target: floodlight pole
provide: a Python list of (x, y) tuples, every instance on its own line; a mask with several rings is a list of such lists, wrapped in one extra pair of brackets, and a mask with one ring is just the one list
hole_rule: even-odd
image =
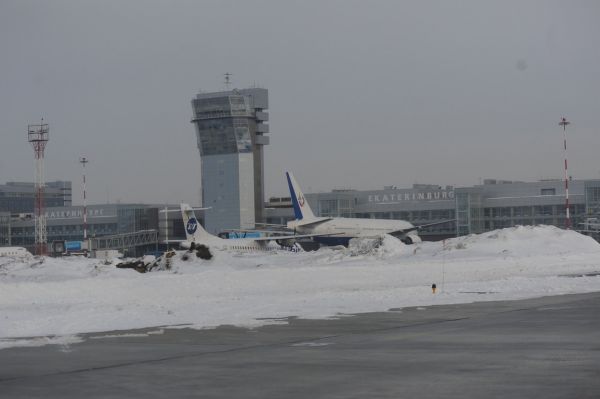
[(90, 163), (86, 157), (80, 157), (79, 161), (82, 165), (83, 170), (82, 175), (83, 178), (82, 183), (83, 206), (83, 221), (84, 241), (87, 241), (87, 213), (86, 190), (86, 176), (85, 167), (87, 163)]
[(169, 247), (168, 228), (168, 211), (167, 204), (165, 204), (164, 213), (165, 211), (165, 235), (166, 247), (167, 251), (169, 251)]
[(28, 140), (34, 148), (35, 158), (35, 251), (37, 255), (45, 255), (47, 251), (47, 232), (44, 195), (45, 180), (44, 175), (44, 151), (49, 138), (49, 126), (43, 122), (43, 117), (39, 125), (28, 125)]
[(571, 224), (569, 206), (569, 195), (568, 186), (569, 178), (568, 174), (567, 153), (567, 145), (566, 126), (570, 124), (567, 120), (563, 117), (559, 124), (559, 125), (563, 127), (564, 145), (564, 159), (565, 181), (565, 209), (566, 213), (565, 228), (570, 230)]

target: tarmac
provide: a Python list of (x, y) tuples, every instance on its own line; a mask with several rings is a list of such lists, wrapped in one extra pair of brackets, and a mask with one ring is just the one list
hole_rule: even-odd
[(84, 342), (67, 346), (55, 345), (0, 349), (0, 398), (384, 398), (600, 398), (600, 292), (588, 294), (568, 295), (516, 301), (488, 302), (415, 308), (393, 309), (387, 312), (340, 316), (336, 319), (322, 320), (285, 319), (283, 323), (250, 330), (229, 326), (206, 330), (159, 328), (82, 335)]

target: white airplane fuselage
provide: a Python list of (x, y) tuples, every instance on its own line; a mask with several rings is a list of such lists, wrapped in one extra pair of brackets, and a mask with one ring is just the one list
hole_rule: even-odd
[[(225, 239), (216, 236), (206, 237), (196, 243), (205, 245), (211, 249), (222, 251), (259, 252), (278, 250), (282, 248), (274, 242), (258, 241), (240, 238), (241, 239)], [(182, 248), (190, 248), (192, 240), (180, 244)]]
[[(314, 237), (315, 240), (324, 244), (333, 245), (348, 245), (349, 240), (353, 238), (363, 238), (374, 237), (401, 230), (407, 230), (414, 227), (411, 223), (400, 220), (367, 219), (363, 218), (345, 218), (338, 217), (318, 223), (303, 224), (302, 220), (296, 220), (288, 222), (287, 227), (301, 234), (332, 234), (328, 236)], [(413, 243), (422, 241), (415, 230), (407, 235)]]
[(0, 257), (12, 257), (19, 258), (28, 257), (32, 255), (25, 249), (26, 248), (21, 247), (0, 247)]
[(223, 251), (246, 252), (259, 252), (279, 250), (283, 248), (298, 249), (295, 245), (289, 243), (290, 236), (249, 238), (229, 239), (225, 239), (208, 233), (200, 224), (196, 218), (193, 209), (187, 204), (181, 203), (181, 210), (182, 218), (186, 234), (186, 241), (180, 242), (180, 246), (185, 249), (189, 249), (193, 246), (203, 245), (207, 247), (211, 250)]

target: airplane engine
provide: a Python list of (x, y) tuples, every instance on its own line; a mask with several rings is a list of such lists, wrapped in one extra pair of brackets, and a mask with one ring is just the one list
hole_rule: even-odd
[(294, 247), (297, 241), (296, 239), (283, 239), (279, 240), (275, 240), (276, 243), (282, 247), (289, 248)]
[(420, 242), (422, 242), (421, 238), (417, 235), (408, 235), (406, 236), (405, 236), (400, 239), (404, 244), (408, 245)]

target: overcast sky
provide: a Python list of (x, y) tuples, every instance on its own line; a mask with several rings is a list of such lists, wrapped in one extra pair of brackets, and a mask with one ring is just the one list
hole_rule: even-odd
[(265, 148), (266, 196), (287, 194), (283, 171), (292, 170), (305, 192), (327, 191), (333, 188), (377, 189), (389, 184), (409, 188), (414, 182), (444, 185), (474, 185), (484, 178), (532, 181), (563, 176), (562, 132), (557, 124), (563, 115), (573, 122), (568, 129), (569, 173), (575, 178), (600, 178), (600, 22), (600, 1), (226, 1), (59, 1), (1, 0), (0, 5), (0, 182), (34, 179), (33, 151), (27, 141), (26, 126), (43, 118), (50, 126), (50, 141), (46, 150), (46, 180), (73, 180), (75, 204), (81, 203), (79, 156), (87, 156), (88, 202), (199, 203), (200, 165), (190, 102), (198, 91), (224, 90), (223, 73), (232, 72), (234, 87), (244, 88), (256, 84), (269, 90), (271, 144)]

